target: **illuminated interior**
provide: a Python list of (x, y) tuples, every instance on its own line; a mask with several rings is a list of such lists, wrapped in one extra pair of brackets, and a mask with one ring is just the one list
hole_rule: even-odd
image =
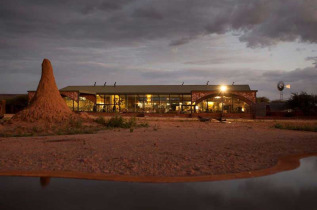
[(79, 106), (78, 104), (79, 111), (95, 111), (93, 110), (94, 106), (94, 103), (86, 98), (87, 97), (79, 97)]
[[(250, 112), (250, 108), (248, 104), (240, 99), (234, 96), (222, 96), (213, 96), (215, 97), (210, 97), (197, 104), (196, 109), (196, 113), (203, 113), (222, 112), (222, 103), (223, 105), (223, 112), (226, 113), (248, 113)], [(222, 102), (223, 99), (223, 104)]]
[(77, 108), (78, 106), (78, 105), (77, 101), (70, 99), (72, 98), (67, 97), (63, 97), (63, 98), (65, 101), (67, 105), (70, 109), (74, 111), (76, 106)]
[(191, 102), (191, 94), (166, 94), (162, 95), (144, 94), (133, 95), (135, 94), (113, 95), (96, 94), (96, 104), (84, 96), (79, 96), (79, 103), (67, 97), (64, 97), (65, 102), (70, 109), (77, 111), (82, 111), (113, 112), (127, 112), (162, 113), (185, 113), (183, 114), (192, 113), (218, 113), (222, 111), (222, 103), (223, 105), (223, 113), (249, 113), (250, 109), (249, 105), (237, 97), (228, 95), (223, 96), (214, 96), (206, 99), (197, 104)]

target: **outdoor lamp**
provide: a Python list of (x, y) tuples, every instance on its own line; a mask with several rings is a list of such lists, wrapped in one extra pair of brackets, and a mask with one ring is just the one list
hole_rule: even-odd
[(223, 92), (225, 92), (227, 90), (227, 86), (223, 85), (220, 87), (220, 91)]

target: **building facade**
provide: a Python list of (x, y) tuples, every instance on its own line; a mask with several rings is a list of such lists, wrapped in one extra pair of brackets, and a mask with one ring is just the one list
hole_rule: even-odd
[[(116, 85), (112, 86), (70, 86), (60, 89), (61, 96), (63, 97), (69, 108), (75, 111), (100, 112), (109, 113), (153, 113), (162, 114), (166, 113), (181, 114), (210, 113), (246, 113), (251, 114), (254, 112), (253, 108), (255, 107), (257, 90), (251, 90), (249, 85), (227, 85), (225, 91), (221, 91), (220, 85), (121, 85), (123, 86)], [(35, 91), (28, 91), (29, 101), (34, 97)]]

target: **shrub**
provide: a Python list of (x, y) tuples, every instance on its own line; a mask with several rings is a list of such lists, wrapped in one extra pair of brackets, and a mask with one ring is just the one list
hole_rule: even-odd
[(142, 127), (149, 127), (149, 123), (145, 122), (138, 124), (136, 118), (134, 117), (132, 117), (127, 120), (125, 120), (122, 116), (118, 115), (114, 115), (116, 116), (112, 117), (108, 120), (106, 120), (102, 117), (101, 116), (94, 120), (97, 123), (105, 126), (109, 128), (130, 128), (130, 132), (132, 127), (132, 131), (133, 133), (133, 128)]
[(120, 128), (118, 127), (122, 128), (126, 128), (126, 126), (123, 118), (122, 117), (122, 116), (117, 115), (113, 117), (112, 117), (107, 121), (106, 125), (107, 127)]
[(292, 130), (303, 131), (308, 131), (317, 132), (317, 124), (294, 124), (288, 123), (280, 124), (278, 123), (274, 125), (275, 128), (282, 129)]
[(70, 118), (69, 123), (70, 126), (74, 128), (81, 128), (82, 126), (82, 120), (80, 119)]
[(116, 115), (108, 120), (105, 124), (107, 127), (114, 128), (128, 128), (145, 127), (149, 127), (148, 123), (147, 122), (138, 124), (136, 118), (134, 117), (132, 117), (128, 120), (123, 119), (122, 116)]
[(15, 113), (22, 110), (27, 107), (28, 103), (28, 95), (22, 95), (12, 98), (8, 99), (6, 102), (6, 107), (7, 113)]
[(136, 118), (135, 117), (131, 117), (126, 123), (126, 127), (130, 128), (138, 126), (137, 125)]
[(106, 125), (106, 119), (105, 121), (104, 117), (100, 116), (98, 118), (94, 120), (95, 122), (102, 125)]
[(281, 124), (277, 123), (274, 125), (275, 128), (282, 129), (283, 127)]
[(148, 122), (143, 122), (137, 125), (140, 127), (149, 127), (149, 126)]

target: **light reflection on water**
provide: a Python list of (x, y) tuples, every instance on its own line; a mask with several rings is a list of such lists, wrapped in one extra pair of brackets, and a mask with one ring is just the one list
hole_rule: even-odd
[(183, 183), (133, 183), (87, 180), (55, 178), (40, 178), (20, 177), (0, 177), (0, 210), (11, 209), (65, 209), (69, 210), (76, 209), (167, 209), (276, 209), (317, 209), (317, 157), (309, 157), (301, 160), (301, 166), (295, 170), (283, 172), (273, 175), (255, 178), (209, 182)]

